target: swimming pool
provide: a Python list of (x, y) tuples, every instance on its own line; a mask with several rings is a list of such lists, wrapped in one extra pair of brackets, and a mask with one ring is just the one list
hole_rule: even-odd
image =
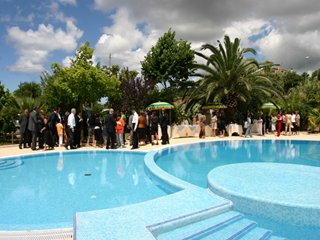
[(60, 152), (26, 155), (0, 159), (0, 230), (33, 230), (67, 228), (73, 227), (73, 213), (79, 212), (111, 208), (143, 202), (152, 199), (167, 195), (164, 191), (156, 186), (145, 173), (143, 160), (146, 153), (141, 152), (117, 151), (107, 151), (80, 151)]
[(185, 144), (159, 150), (155, 157), (155, 161), (158, 166), (166, 172), (189, 183), (205, 188), (207, 188), (207, 176), (212, 169), (221, 166), (229, 164), (248, 162), (261, 162), (280, 163), (297, 164), (320, 167), (320, 142), (316, 141), (282, 140), (228, 140), (224, 141), (204, 142), (189, 144)]

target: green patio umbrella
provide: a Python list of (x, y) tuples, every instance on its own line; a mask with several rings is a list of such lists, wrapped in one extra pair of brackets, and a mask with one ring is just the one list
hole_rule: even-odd
[[(171, 126), (171, 109), (175, 108), (174, 107), (174, 106), (166, 102), (162, 102), (158, 101), (160, 102), (153, 103), (146, 108), (146, 110), (157, 110), (161, 111), (160, 110), (164, 108), (164, 109), (168, 109), (170, 110), (169, 113), (169, 123)], [(159, 116), (160, 116), (160, 112), (159, 111)]]
[(277, 105), (276, 106), (272, 103), (268, 102), (269, 103), (265, 103), (258, 108), (263, 109), (281, 109), (281, 107)]
[(167, 109), (173, 109), (174, 107), (174, 106), (166, 102), (162, 102), (158, 101), (160, 102), (153, 103), (146, 108), (146, 110), (161, 110), (162, 108)]
[(202, 110), (219, 109), (226, 109), (227, 107), (227, 106), (221, 103), (210, 103), (205, 105), (202, 107)]

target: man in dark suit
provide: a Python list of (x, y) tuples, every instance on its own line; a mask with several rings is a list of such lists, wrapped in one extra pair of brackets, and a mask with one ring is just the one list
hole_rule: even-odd
[(244, 119), (245, 119), (243, 114), (242, 111), (241, 111), (238, 116), (238, 124), (242, 126), (242, 131), (244, 131), (244, 121), (245, 123)]
[(105, 120), (107, 135), (107, 140), (106, 149), (109, 149), (110, 143), (110, 137), (111, 139), (111, 149), (113, 149), (116, 147), (114, 146), (115, 138), (116, 123), (113, 113), (114, 115), (114, 110), (111, 108), (110, 107), (109, 113), (106, 117)]
[(32, 144), (31, 148), (32, 150), (36, 150), (37, 133), (38, 131), (38, 119), (37, 114), (38, 110), (38, 106), (34, 106), (34, 108), (32, 112), (30, 114), (28, 128), (31, 132), (32, 134)]
[(27, 141), (28, 129), (29, 111), (28, 109), (25, 109), (24, 114), (21, 115), (19, 119), (20, 129), (20, 133), (19, 148), (22, 149), (22, 139), (24, 143), (24, 148), (28, 147), (26, 145)]
[(163, 145), (168, 144), (169, 144), (169, 139), (167, 130), (168, 122), (168, 116), (164, 108), (162, 109), (162, 113), (160, 117), (160, 122), (162, 134), (162, 143)]
[(39, 132), (41, 131), (42, 128), (43, 130), (44, 124), (44, 119), (43, 121), (44, 111), (42, 110), (39, 111), (38, 120), (38, 139), (39, 149), (43, 149), (44, 148), (43, 144), (44, 142), (43, 137), (43, 133)]
[(262, 135), (264, 135), (264, 129), (265, 117), (263, 111), (262, 110), (260, 111), (261, 115), (261, 119), (263, 120), (262, 125)]
[(54, 109), (53, 107), (53, 112), (49, 115), (48, 120), (48, 125), (50, 129), (52, 137), (53, 143), (55, 145), (56, 145), (57, 135), (57, 130), (56, 125), (59, 121), (60, 123), (56, 110), (57, 110), (56, 106)]
[(150, 128), (151, 126), (150, 116), (148, 115), (148, 111), (145, 111), (144, 116), (145, 114), (146, 121), (146, 125), (145, 129), (147, 138), (147, 140), (146, 144), (151, 142)]

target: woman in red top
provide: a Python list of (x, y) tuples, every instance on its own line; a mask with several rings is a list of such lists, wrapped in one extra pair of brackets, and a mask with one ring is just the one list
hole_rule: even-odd
[(282, 115), (281, 117), (282, 112), (280, 110), (279, 113), (277, 116), (277, 127), (278, 135), (277, 136), (279, 137), (281, 133), (281, 129), (282, 119)]

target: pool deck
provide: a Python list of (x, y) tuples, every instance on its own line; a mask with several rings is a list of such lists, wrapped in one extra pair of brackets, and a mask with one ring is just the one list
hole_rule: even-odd
[[(136, 151), (150, 151), (159, 148), (163, 147), (177, 144), (197, 142), (204, 141), (212, 141), (229, 140), (233, 140), (246, 139), (243, 137), (234, 136), (228, 137), (223, 138), (217, 137), (208, 137), (204, 139), (200, 139), (196, 137), (189, 137), (184, 138), (170, 139), (170, 145), (161, 145), (161, 141), (159, 141), (159, 145), (155, 145), (147, 144), (149, 145), (139, 147)], [(282, 135), (279, 137), (273, 134), (266, 134), (263, 136), (253, 135), (253, 138), (246, 138), (249, 139), (264, 139), (297, 140), (320, 140), (320, 133), (313, 134), (309, 134), (306, 132), (301, 132), (300, 135), (286, 136)], [(35, 153), (39, 153), (44, 152), (41, 150), (33, 151), (29, 148), (23, 149), (19, 149), (17, 145), (7, 145), (3, 146), (0, 146), (0, 157), (3, 157), (15, 155)], [(87, 150), (102, 149), (100, 148), (95, 148), (91, 146), (87, 147), (82, 147), (78, 150)], [(63, 147), (56, 147), (55, 150), (49, 150), (46, 152), (59, 151), (63, 151), (67, 150)], [(116, 149), (119, 150), (130, 150), (132, 146), (126, 145), (126, 147), (122, 149)], [(68, 150), (71, 151), (77, 151), (75, 150)]]

